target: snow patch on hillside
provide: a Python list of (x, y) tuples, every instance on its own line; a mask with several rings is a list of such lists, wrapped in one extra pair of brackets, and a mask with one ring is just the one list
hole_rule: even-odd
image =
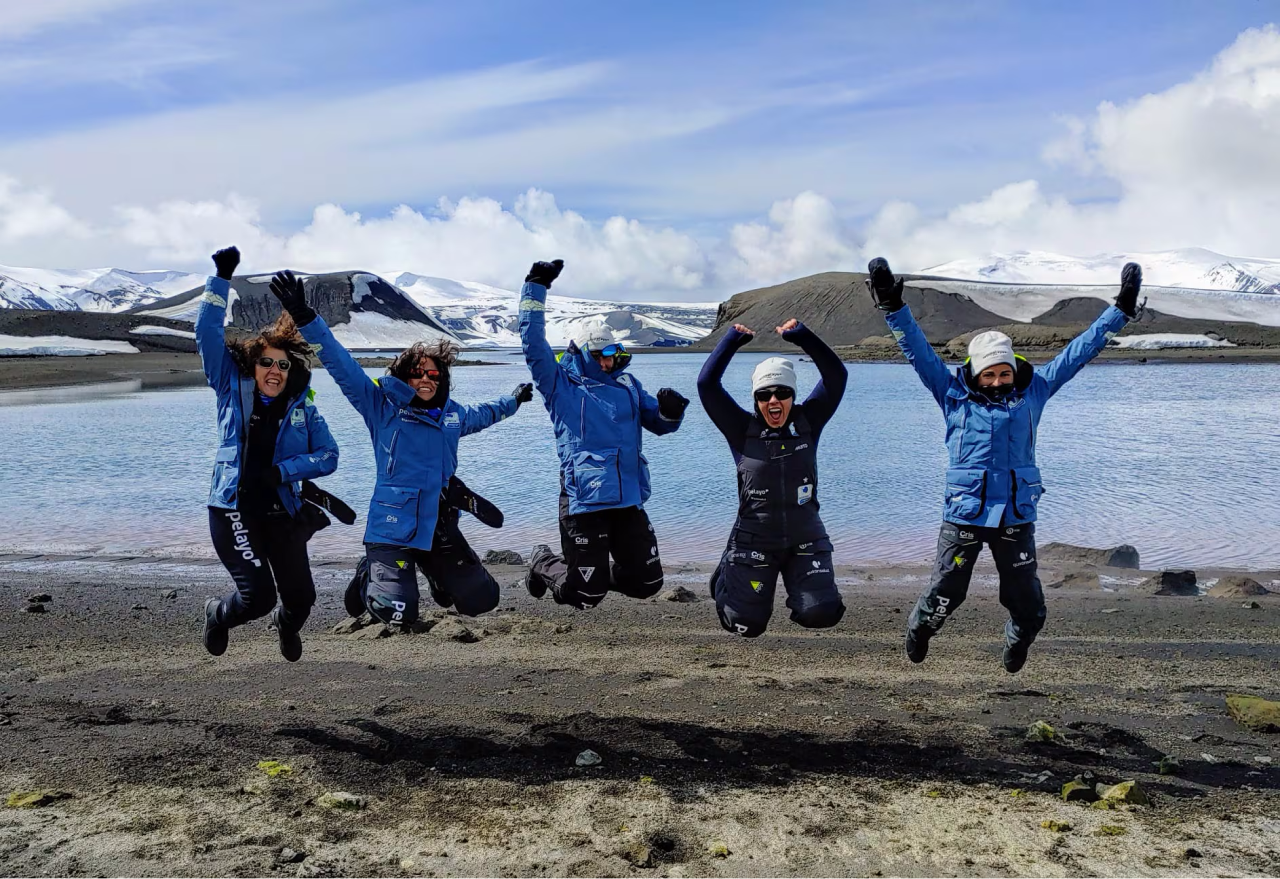
[(129, 342), (104, 340), (91, 340), (65, 336), (17, 336), (0, 334), (0, 356), (87, 356), (117, 353), (126, 354), (136, 354), (140, 351)]
[[(1029, 322), (1046, 312), (1058, 302), (1075, 298), (1096, 298), (1102, 304), (1111, 304), (1119, 288), (1084, 285), (1058, 286), (1023, 285), (943, 280), (907, 280), (907, 286), (924, 287), (965, 296), (983, 308), (1005, 318), (1020, 322)], [(1218, 321), (1254, 323), (1266, 326), (1280, 326), (1280, 295), (1244, 293), (1149, 286), (1144, 284), (1142, 291), (1149, 308), (1171, 316)]]
[(1103, 254), (1081, 257), (1042, 251), (1024, 251), (990, 254), (976, 258), (957, 260), (923, 269), (920, 274), (956, 279), (1021, 284), (1116, 285), (1124, 264), (1131, 261), (1142, 264), (1145, 282), (1156, 286), (1275, 295), (1280, 292), (1280, 260), (1226, 256), (1203, 248), (1184, 248), (1151, 253)]
[(420, 341), (431, 343), (449, 338), (422, 323), (397, 319), (373, 312), (353, 312), (349, 322), (336, 325), (331, 328), (335, 337), (345, 348), (356, 350), (400, 350)]
[(1149, 350), (1172, 348), (1197, 348), (1236, 347), (1234, 343), (1226, 340), (1211, 338), (1207, 335), (1197, 334), (1165, 333), (1161, 334), (1144, 334), (1118, 337), (1112, 340), (1111, 346), (1128, 349)]
[(158, 335), (169, 336), (193, 340), (195, 339), (195, 332), (180, 330), (167, 327), (151, 325), (140, 325), (129, 330), (131, 334), (146, 335)]

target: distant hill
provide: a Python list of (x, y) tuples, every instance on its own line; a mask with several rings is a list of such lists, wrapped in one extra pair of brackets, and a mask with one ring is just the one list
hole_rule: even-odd
[(22, 309), (0, 309), (0, 336), (38, 337), (53, 336), (81, 339), (127, 342), (142, 352), (171, 352), (194, 353), (196, 349), (191, 324), (140, 314), (113, 314), (89, 312)]
[[(1078, 329), (1094, 321), (1115, 295), (1116, 287), (997, 284), (906, 275), (904, 298), (931, 344), (944, 345), (957, 336), (979, 330), (1017, 323)], [(726, 326), (740, 322), (763, 334), (790, 317), (797, 317), (833, 346), (856, 346), (870, 337), (888, 335), (883, 313), (876, 309), (864, 286), (865, 274), (831, 272), (737, 294), (721, 304), (712, 333), (697, 344), (701, 350), (712, 346)], [(1122, 335), (1171, 334), (1210, 334), (1243, 347), (1280, 347), (1280, 297), (1270, 294), (1226, 293), (1165, 288), (1143, 288), (1150, 305), (1140, 321), (1125, 328)]]

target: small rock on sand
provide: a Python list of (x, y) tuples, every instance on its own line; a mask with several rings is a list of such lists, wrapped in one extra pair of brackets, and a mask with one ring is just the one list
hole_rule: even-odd
[(348, 792), (336, 791), (326, 793), (317, 798), (316, 804), (325, 808), (344, 810), (357, 810), (364, 809), (367, 805), (367, 800), (363, 797)]
[(366, 618), (364, 616), (355, 618), (348, 618), (337, 624), (331, 629), (331, 633), (341, 635), (351, 634), (363, 628), (367, 625)]
[(587, 767), (599, 765), (602, 761), (601, 756), (593, 750), (587, 749), (578, 754), (575, 760), (575, 765), (579, 767)]
[(1073, 802), (1077, 801), (1084, 802), (1090, 802), (1098, 799), (1098, 795), (1094, 785), (1078, 776), (1062, 786), (1061, 796), (1064, 801)]
[(1149, 805), (1150, 801), (1145, 791), (1136, 781), (1127, 780), (1112, 786), (1101, 789), (1099, 793), (1101, 800), (1105, 802), (1122, 803), (1133, 805)]
[(1211, 597), (1244, 598), (1269, 594), (1268, 590), (1257, 581), (1249, 577), (1241, 575), (1228, 575), (1219, 578), (1213, 587), (1208, 590), (1207, 595)]
[(1256, 601), (1251, 601), (1243, 602), (1242, 607), (1246, 609), (1255, 610), (1260, 609), (1261, 605)]
[(1096, 571), (1076, 571), (1065, 574), (1062, 578), (1045, 584), (1046, 588), (1091, 591), (1101, 590), (1100, 578)]
[(451, 618), (446, 618), (430, 629), (430, 635), (461, 643), (474, 643), (481, 639), (473, 631), (455, 619)]
[(662, 600), (680, 603), (691, 603), (699, 600), (697, 595), (692, 591), (682, 586), (678, 586), (665, 592), (661, 596)]
[(306, 857), (306, 853), (302, 851), (297, 851), (291, 848), (285, 847), (279, 853), (277, 857), (277, 862), (281, 864), (290, 864), (302, 862)]
[(1059, 740), (1060, 736), (1050, 724), (1041, 720), (1037, 720), (1028, 726), (1025, 737), (1027, 741), (1036, 742), (1054, 742)]
[(357, 630), (348, 637), (352, 640), (375, 640), (392, 636), (392, 630), (384, 624), (377, 624), (366, 626)]
[(1228, 694), (1225, 699), (1227, 711), (1232, 718), (1244, 726), (1256, 732), (1266, 732), (1273, 733), (1280, 732), (1280, 702), (1271, 701), (1258, 697), (1240, 694)]
[(36, 593), (27, 597), (27, 601), (30, 603), (46, 603), (51, 602), (52, 596), (47, 593)]
[(1179, 596), (1186, 597), (1199, 595), (1195, 571), (1163, 571), (1147, 579), (1137, 589), (1143, 593), (1161, 596)]
[(511, 550), (489, 550), (484, 556), (482, 560), (483, 564), (490, 565), (523, 566), (525, 563), (523, 556), (518, 552)]
[(176, 589), (172, 589), (166, 591), (162, 593), (161, 598), (163, 600), (176, 600), (178, 596), (178, 593)]
[(41, 603), (36, 604), (29, 604), (24, 607), (24, 611), (28, 613), (46, 613), (46, 605)]

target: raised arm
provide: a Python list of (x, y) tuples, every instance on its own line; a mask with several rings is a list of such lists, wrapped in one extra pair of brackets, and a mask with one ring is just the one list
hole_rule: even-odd
[(519, 306), (519, 327), (523, 352), (532, 377), (549, 411), (553, 411), (558, 399), (572, 390), (572, 386), (557, 362), (555, 354), (546, 340), (545, 319), (546, 298), (551, 284), (563, 269), (563, 260), (539, 262), (533, 265), (521, 290)]
[(284, 309), (289, 312), (304, 339), (315, 349), (320, 360), (343, 393), (369, 425), (376, 421), (383, 399), (382, 392), (355, 359), (336, 339), (324, 320), (306, 302), (303, 282), (289, 271), (276, 273), (270, 285), (271, 291), (280, 301)]
[(339, 449), (325, 420), (311, 401), (310, 396), (313, 392), (308, 391), (308, 398), (302, 405), (309, 437), (309, 449), (307, 453), (284, 459), (277, 465), (285, 482), (295, 482), (319, 478), (333, 473), (337, 468), (339, 460)]
[(1106, 345), (1137, 313), (1137, 299), (1142, 285), (1142, 269), (1137, 263), (1127, 263), (1122, 270), (1120, 290), (1114, 305), (1110, 307), (1083, 333), (1066, 346), (1063, 351), (1036, 373), (1046, 383), (1047, 397), (1052, 397), (1090, 361), (1100, 353)]
[(735, 449), (740, 446), (750, 425), (750, 414), (739, 406), (722, 385), (724, 374), (735, 353), (754, 338), (754, 334), (741, 325), (735, 325), (728, 329), (702, 367), (697, 382), (698, 393), (704, 409), (715, 425)]
[(897, 343), (923, 383), (941, 407), (952, 378), (945, 364), (932, 348), (903, 300), (903, 281), (893, 275), (887, 262), (882, 258), (875, 258), (869, 264), (866, 285), (879, 309), (886, 312), (886, 320)]
[(814, 333), (802, 324), (793, 320), (779, 329), (783, 339), (798, 345), (813, 361), (819, 372), (820, 379), (804, 403), (805, 413), (815, 432), (819, 432), (834, 414), (842, 399), (847, 385), (848, 370), (837, 354)]
[(196, 343), (208, 384), (217, 392), (225, 392), (234, 386), (235, 379), (239, 376), (239, 370), (226, 345), (225, 334), (225, 319), (230, 293), (230, 281), (240, 260), (238, 248), (230, 247), (217, 251), (213, 256), (217, 275), (208, 277), (200, 302), (195, 323)]

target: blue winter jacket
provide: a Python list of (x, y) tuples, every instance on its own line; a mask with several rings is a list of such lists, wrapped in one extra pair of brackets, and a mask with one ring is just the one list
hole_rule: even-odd
[(456, 470), (459, 438), (483, 430), (516, 413), (517, 404), (514, 394), (470, 407), (449, 399), (436, 419), (426, 410), (411, 404), (417, 394), (407, 383), (391, 375), (374, 380), (335, 338), (323, 318), (318, 317), (301, 328), (302, 335), (317, 350), (320, 361), (366, 423), (373, 441), (377, 474), (363, 541), (426, 550), (432, 549), (441, 492)]
[[(216, 393), (220, 444), (216, 455), (208, 506), (235, 510), (247, 431), (248, 416), (252, 413), (256, 388), (254, 378), (243, 374), (227, 348), (224, 327), (230, 284), (225, 278), (209, 277), (202, 296), (195, 325), (196, 342), (208, 384)], [(278, 491), (282, 504), (291, 516), (300, 510), (299, 482), (332, 474), (338, 466), (339, 449), (324, 419), (315, 406), (309, 385), (289, 402), (276, 443), (273, 462), (280, 470), (283, 482)]]
[(572, 343), (558, 361), (545, 336), (545, 304), (547, 288), (528, 282), (522, 288), (520, 306), (520, 332), (526, 361), (553, 423), (562, 472), (563, 488), (568, 498), (570, 515), (620, 508), (642, 507), (651, 494), (648, 463), (642, 452), (642, 427), (659, 436), (676, 431), (682, 422), (661, 416), (656, 398), (644, 390), (638, 379), (621, 369), (606, 374), (591, 355)]
[(942, 409), (947, 425), (946, 441), (950, 459), (944, 503), (944, 521), (987, 528), (1033, 522), (1044, 488), (1035, 457), (1036, 430), (1046, 402), (1099, 353), (1130, 319), (1112, 305), (1091, 326), (1048, 363), (1037, 369), (1020, 356), (1015, 369), (1015, 391), (1003, 402), (992, 401), (969, 382), (967, 364), (951, 373), (929, 344), (907, 306), (886, 316), (887, 323), (906, 357)]

